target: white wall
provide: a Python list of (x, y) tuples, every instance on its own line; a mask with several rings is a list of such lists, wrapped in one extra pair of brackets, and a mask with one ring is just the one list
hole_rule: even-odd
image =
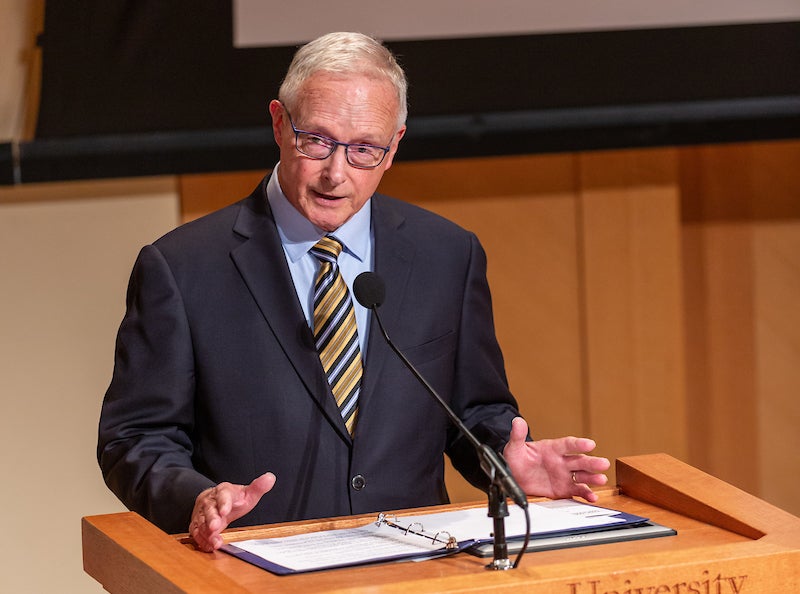
[(104, 485), (94, 454), (100, 404), (112, 372), (115, 333), (122, 316), (128, 276), (138, 249), (178, 224), (178, 196), (173, 178), (161, 178), (0, 188), (0, 466), (3, 486), (0, 495), (4, 531), (0, 544), (0, 592), (22, 593), (103, 591), (82, 569), (80, 517), (125, 510)]
[(796, 20), (800, 17), (800, 4), (795, 0), (714, 0), (703, 2), (692, 0), (615, 0), (611, 2), (588, 2), (584, 0), (426, 0), (406, 0), (402, 2), (379, 2), (365, 3), (360, 0), (340, 0), (335, 3), (321, 3), (317, 0), (295, 0), (289, 3), (275, 0), (234, 0), (234, 43), (237, 47), (272, 46), (299, 44), (331, 31), (360, 31), (387, 40), (396, 40), (520, 34), (725, 24)]

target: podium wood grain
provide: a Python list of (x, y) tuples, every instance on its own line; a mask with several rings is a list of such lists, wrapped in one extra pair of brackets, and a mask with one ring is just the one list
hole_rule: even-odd
[[(155, 592), (404, 592), (512, 592), (575, 594), (685, 594), (768, 593), (800, 591), (800, 519), (669, 456), (660, 454), (622, 458), (617, 461), (618, 488), (600, 491), (600, 505), (648, 517), (678, 530), (677, 536), (526, 554), (519, 569), (503, 572), (485, 570), (486, 560), (463, 554), (425, 562), (384, 564), (279, 577), (222, 552), (207, 554), (195, 550), (185, 535), (168, 535), (133, 512), (86, 517), (82, 521), (84, 569), (112, 593)], [(227, 542), (363, 525), (374, 519), (374, 515), (356, 516), (232, 529), (223, 534)], [(478, 502), (467, 505), (455, 505), (398, 512), (414, 514), (483, 505)]]

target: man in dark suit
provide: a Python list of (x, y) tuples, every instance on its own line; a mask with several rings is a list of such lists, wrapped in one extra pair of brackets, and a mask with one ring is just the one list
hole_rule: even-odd
[(367, 36), (343, 33), (324, 36), (299, 49), (270, 111), (281, 162), (247, 199), (173, 231), (141, 251), (130, 280), (126, 314), (119, 331), (113, 379), (103, 403), (97, 455), (107, 483), (126, 505), (170, 532), (189, 531), (200, 548), (211, 551), (223, 544), (219, 533), (232, 522), (256, 524), (446, 503), (443, 454), (475, 485), (487, 487), (471, 445), (457, 433), (442, 410), (389, 349), (365, 308), (353, 303), (346, 288), (361, 271), (376, 271), (388, 284), (381, 316), (394, 342), (480, 439), (504, 455), (522, 488), (530, 495), (596, 497), (590, 486), (604, 484), (608, 460), (587, 455), (595, 443), (581, 438), (531, 441), (508, 386), (494, 330), (484, 253), (475, 235), (423, 209), (374, 193), (405, 132), (406, 83), (404, 74), (386, 48)]

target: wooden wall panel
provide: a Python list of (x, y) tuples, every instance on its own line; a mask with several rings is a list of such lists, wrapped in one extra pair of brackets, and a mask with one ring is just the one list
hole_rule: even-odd
[[(791, 221), (761, 222), (756, 229), (754, 255), (756, 264), (755, 283), (757, 288), (755, 312), (756, 321), (757, 417), (757, 431), (759, 438), (758, 464), (760, 481), (759, 495), (781, 508), (800, 514), (800, 392), (800, 215)], [(800, 209), (800, 183), (795, 188), (795, 197)]]
[(688, 386), (689, 406), (688, 428), (693, 464), (752, 493), (757, 492), (758, 486), (756, 415), (756, 384), (754, 320), (754, 291), (752, 230), (745, 224), (688, 225), (684, 268), (693, 281), (686, 286), (686, 304), (687, 364), (693, 382)]
[(587, 369), (587, 398), (591, 432), (611, 457), (663, 451), (681, 458), (686, 458), (685, 381), (683, 354), (681, 252), (677, 155), (675, 150), (619, 151), (581, 155), (581, 219), (585, 298)]
[(800, 457), (797, 453), (800, 418), (800, 374), (797, 370), (800, 357), (800, 281), (800, 141), (686, 148), (681, 151), (681, 178), (684, 226), (684, 255), (689, 403), (690, 462), (797, 514), (800, 510), (797, 475), (800, 470)]
[(248, 196), (264, 176), (266, 172), (254, 171), (187, 175), (179, 176), (179, 186), (181, 197), (181, 219), (184, 223), (209, 213)]

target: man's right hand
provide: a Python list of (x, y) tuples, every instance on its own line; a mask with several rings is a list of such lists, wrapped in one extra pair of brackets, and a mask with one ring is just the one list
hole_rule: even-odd
[(224, 544), (221, 533), (230, 523), (243, 516), (252, 510), (264, 494), (271, 490), (277, 480), (274, 474), (267, 472), (254, 480), (248, 485), (236, 485), (225, 482), (219, 484), (200, 493), (196, 499), (189, 528), (189, 532), (199, 549), (210, 553), (219, 548)]

